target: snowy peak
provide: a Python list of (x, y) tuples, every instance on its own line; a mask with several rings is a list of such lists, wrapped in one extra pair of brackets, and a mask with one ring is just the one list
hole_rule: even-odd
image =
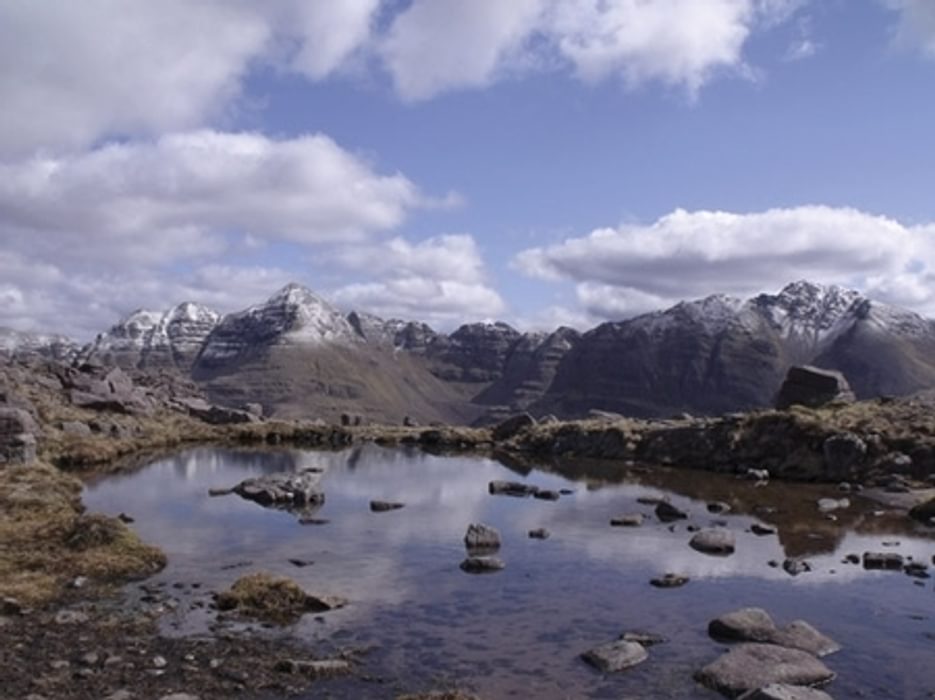
[(220, 320), (218, 313), (202, 305), (192, 302), (183, 302), (163, 312), (140, 309), (130, 314), (99, 336), (82, 354), (85, 359), (91, 358), (129, 368), (176, 368), (186, 370), (190, 368), (202, 345)]
[(835, 333), (850, 316), (856, 305), (865, 300), (859, 292), (834, 285), (827, 286), (805, 281), (799, 281), (788, 285), (776, 295), (762, 294), (750, 301), (784, 337), (806, 339), (817, 342)]

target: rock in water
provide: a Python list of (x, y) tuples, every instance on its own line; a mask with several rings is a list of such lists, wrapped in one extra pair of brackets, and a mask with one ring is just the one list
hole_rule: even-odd
[(610, 521), (610, 525), (617, 527), (637, 527), (643, 524), (644, 516), (638, 512), (634, 514), (628, 514), (613, 518)]
[(669, 522), (681, 519), (685, 519), (688, 517), (688, 513), (676, 507), (667, 501), (661, 501), (656, 505), (655, 512), (658, 519), (663, 522)]
[(689, 543), (691, 547), (697, 551), (707, 554), (723, 556), (732, 554), (735, 550), (735, 537), (730, 531), (724, 528), (712, 528), (703, 530), (694, 535)]
[(816, 656), (823, 656), (837, 652), (841, 647), (835, 641), (824, 635), (804, 620), (796, 620), (783, 628), (779, 628), (768, 613), (760, 608), (744, 608), (721, 616), (710, 622), (708, 629), (709, 635), (716, 640), (767, 643), (807, 652)]
[(460, 568), (464, 571), (468, 573), (478, 574), (483, 573), (491, 573), (502, 570), (505, 566), (504, 562), (497, 557), (489, 556), (470, 556), (461, 563)]
[(324, 493), (319, 489), (320, 474), (308, 471), (298, 472), (275, 473), (245, 480), (234, 487), (233, 492), (248, 500), (267, 506), (299, 509), (322, 504), (325, 499)]
[(737, 646), (695, 674), (695, 679), (704, 685), (731, 697), (777, 683), (805, 686), (820, 685), (834, 680), (835, 674), (814, 656), (806, 652), (768, 644), (745, 643)]
[(473, 523), (468, 526), (464, 539), (464, 544), (470, 550), (495, 550), (499, 548), (501, 544), (500, 536), (497, 530), (490, 526), (479, 523)]
[(808, 366), (795, 366), (790, 368), (779, 392), (776, 402), (776, 408), (785, 409), (797, 404), (815, 408), (834, 402), (853, 402), (855, 397), (846, 379), (840, 372)]
[(370, 510), (373, 512), (386, 512), (403, 508), (405, 504), (398, 502), (392, 502), (377, 500), (372, 500), (370, 503)]
[(492, 495), (505, 495), (517, 497), (528, 497), (536, 494), (539, 489), (535, 486), (518, 482), (495, 480), (488, 483), (488, 492)]
[(604, 673), (618, 672), (635, 666), (644, 661), (648, 658), (648, 653), (641, 643), (633, 641), (618, 640), (596, 647), (583, 654), (582, 658), (587, 662)]

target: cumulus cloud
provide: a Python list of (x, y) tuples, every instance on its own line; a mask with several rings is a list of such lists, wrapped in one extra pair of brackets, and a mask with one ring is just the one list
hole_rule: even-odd
[(899, 23), (896, 29), (896, 38), (899, 43), (917, 48), (931, 58), (935, 58), (935, 4), (928, 0), (882, 0), (885, 6), (899, 13)]
[[(220, 0), (184, 1), (52, 0), (45, 2), (0, 2), (0, 157), (24, 156), (39, 150), (57, 152), (79, 149), (116, 137), (140, 137), (221, 124), (240, 108), (244, 79), (259, 66), (294, 72), (314, 82), (371, 65), (382, 66), (403, 99), (425, 99), (450, 90), (482, 87), (530, 69), (566, 70), (589, 82), (617, 76), (633, 86), (653, 80), (695, 91), (719, 71), (745, 71), (743, 49), (750, 35), (790, 16), (802, 0), (542, 0), (415, 0), (407, 5), (385, 0), (347, 0), (339, 2)], [(902, 0), (908, 19), (931, 18), (921, 2)]]
[(935, 227), (914, 227), (852, 209), (810, 206), (745, 214), (714, 211), (687, 212), (679, 209), (648, 225), (596, 230), (586, 236), (569, 239), (556, 245), (525, 250), (518, 255), (513, 264), (528, 275), (548, 279), (565, 279), (575, 282), (578, 300), (588, 312), (604, 318), (621, 318), (669, 305), (683, 299), (721, 292), (745, 296), (772, 289), (801, 278), (858, 287), (877, 299), (935, 313), (935, 291), (931, 286)]
[(402, 174), (381, 174), (365, 161), (320, 134), (278, 141), (253, 133), (224, 133), (206, 130), (168, 135), (155, 141), (107, 145), (87, 153), (66, 157), (40, 157), (0, 164), (0, 228), (8, 247), (42, 249), (43, 257), (76, 259), (101, 256), (153, 263), (217, 253), (224, 249), (224, 235), (237, 232), (305, 244), (361, 237), (399, 225), (410, 210), (430, 201)]
[(82, 148), (99, 140), (122, 135), (149, 135), (204, 126), (224, 117), (240, 96), (244, 78), (258, 63), (277, 63), (317, 80), (334, 72), (368, 40), (371, 20), (380, 0), (349, 0), (338, 3), (310, 3), (300, 0), (260, 3), (244, 0), (175, 0), (116, 2), (112, 0), (52, 0), (43, 3), (21, 2), (0, 3), (0, 135), (0, 155), (14, 156), (32, 153), (35, 149), (62, 150)]
[(338, 288), (330, 296), (344, 307), (364, 310), (389, 318), (415, 319), (445, 327), (471, 320), (490, 319), (503, 312), (505, 305), (499, 294), (489, 285), (481, 252), (472, 236), (461, 234), (437, 236), (414, 244), (397, 237), (378, 245), (338, 249), (328, 257), (350, 272), (367, 272), (373, 281), (355, 283)]

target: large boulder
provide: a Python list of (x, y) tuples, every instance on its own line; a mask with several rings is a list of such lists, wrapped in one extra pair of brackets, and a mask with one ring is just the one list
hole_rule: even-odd
[(219, 425), (236, 424), (257, 422), (260, 420), (256, 414), (247, 411), (211, 404), (200, 398), (185, 398), (175, 401), (191, 416), (210, 424)]
[(694, 674), (697, 681), (729, 697), (736, 697), (744, 693), (777, 683), (802, 686), (812, 686), (824, 684), (834, 679), (835, 674), (813, 655), (803, 651), (769, 644), (745, 643), (732, 648), (718, 659)]
[(810, 366), (794, 366), (789, 369), (776, 400), (776, 408), (786, 409), (793, 405), (802, 405), (814, 408), (834, 402), (851, 402), (855, 400), (855, 396), (843, 374), (837, 371), (822, 369)]
[(39, 430), (35, 421), (29, 413), (23, 409), (10, 407), (0, 407), (0, 464), (17, 464), (30, 463), (36, 459), (36, 442), (35, 435)]

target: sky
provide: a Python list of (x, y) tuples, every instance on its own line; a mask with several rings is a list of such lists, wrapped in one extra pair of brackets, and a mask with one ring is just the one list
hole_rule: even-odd
[(935, 0), (342, 0), (160, 0), (0, 0), (0, 326), (90, 338), (137, 308), (162, 309), (192, 299), (227, 313), (257, 303), (291, 280), (308, 286), (343, 309), (427, 322), (444, 331), (468, 321), (502, 319), (524, 330), (570, 325), (585, 328), (715, 293), (749, 296), (801, 279), (856, 288), (877, 299), (935, 316)]

